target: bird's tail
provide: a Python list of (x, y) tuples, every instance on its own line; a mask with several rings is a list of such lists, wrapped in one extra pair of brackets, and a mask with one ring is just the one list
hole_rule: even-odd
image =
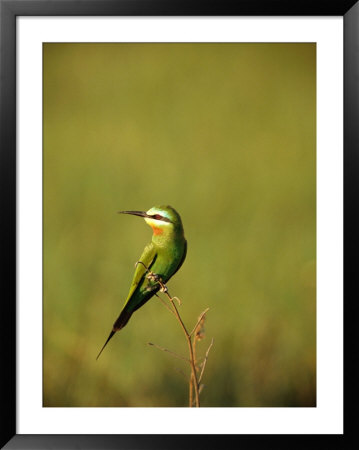
[(107, 344), (113, 336), (116, 333), (114, 332), (116, 331), (112, 330), (109, 336), (99, 353), (96, 358), (96, 360), (97, 360), (106, 346)]
[(113, 326), (114, 331), (118, 331), (124, 327), (128, 322), (134, 311), (129, 312), (124, 309), (119, 316)]
[(106, 341), (96, 358), (96, 360), (98, 359), (104, 349), (115, 333), (115, 332), (120, 330), (121, 329), (126, 325), (130, 318), (133, 312), (129, 312), (125, 310), (123, 310), (113, 326), (113, 328)]

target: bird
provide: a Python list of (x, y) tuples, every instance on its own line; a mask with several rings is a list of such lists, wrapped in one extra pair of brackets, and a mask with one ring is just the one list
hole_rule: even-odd
[(108, 343), (117, 331), (121, 330), (128, 322), (134, 312), (141, 307), (157, 293), (161, 288), (179, 269), (182, 265), (186, 257), (187, 251), (187, 242), (184, 235), (184, 231), (181, 218), (178, 212), (172, 207), (168, 205), (166, 206), (157, 206), (153, 207), (146, 212), (142, 211), (118, 211), (118, 213), (138, 216), (144, 218), (145, 222), (151, 227), (153, 231), (152, 240), (145, 248), (136, 266), (129, 292), (122, 309), (117, 319), (114, 323), (111, 331), (105, 343), (97, 356), (96, 361)]

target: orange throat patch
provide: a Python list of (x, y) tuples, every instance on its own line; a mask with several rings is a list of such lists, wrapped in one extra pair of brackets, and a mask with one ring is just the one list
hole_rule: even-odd
[(154, 235), (159, 235), (163, 233), (163, 229), (158, 227), (152, 226), (153, 231)]

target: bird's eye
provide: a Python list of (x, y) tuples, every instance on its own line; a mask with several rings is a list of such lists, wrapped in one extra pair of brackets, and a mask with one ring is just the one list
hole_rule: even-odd
[(160, 220), (164, 218), (160, 215), (158, 214), (156, 214), (152, 217), (155, 219)]

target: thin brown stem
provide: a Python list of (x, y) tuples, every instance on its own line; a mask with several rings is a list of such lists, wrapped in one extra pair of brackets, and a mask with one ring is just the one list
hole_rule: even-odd
[(208, 357), (209, 352), (213, 344), (214, 340), (213, 337), (211, 341), (211, 342), (206, 352), (204, 360), (202, 364), (202, 368), (198, 381), (199, 384), (201, 382), (204, 371)]
[(193, 405), (193, 376), (191, 371), (191, 373), (189, 383), (189, 407), (192, 407)]
[(156, 344), (149, 342), (148, 343), (149, 346), (153, 346), (158, 349), (165, 352), (169, 353), (173, 356), (179, 359), (183, 360), (187, 362), (189, 362), (190, 361), (186, 358), (166, 348), (160, 346)]
[(199, 388), (196, 369), (195, 365), (193, 349), (191, 337), (186, 328), (184, 324), (176, 306), (174, 300), (169, 293), (167, 288), (162, 281), (159, 281), (162, 290), (166, 295), (170, 301), (174, 312), (182, 328), (186, 338), (188, 345), (190, 356), (190, 362), (192, 374), (194, 390), (196, 407), (200, 407), (199, 392)]
[[(196, 359), (195, 350), (196, 340), (199, 339), (196, 331), (209, 308), (206, 309), (200, 316), (193, 330), (189, 334), (184, 324), (176, 306), (175, 301), (176, 300), (181, 304), (180, 300), (176, 297), (171, 297), (166, 286), (160, 278), (149, 270), (143, 262), (139, 261), (136, 264), (142, 263), (148, 274), (148, 278), (158, 282), (161, 287), (161, 291), (169, 298), (172, 309), (156, 294), (162, 302), (176, 317), (181, 326), (186, 338), (188, 345), (190, 356), (189, 360), (184, 358), (169, 350), (151, 343), (148, 345), (152, 345), (161, 350), (169, 353), (178, 358), (183, 359), (189, 362), (191, 367), (191, 373), (189, 385), (189, 406), (193, 407), (193, 389), (194, 387), (195, 401), (195, 406), (200, 408), (200, 402), (199, 398), (200, 388), (199, 384), (203, 374), (204, 368), (208, 355), (208, 353), (213, 343), (213, 340), (207, 351), (205, 360), (203, 364), (199, 380), (197, 374)], [(192, 344), (192, 336), (195, 332), (194, 342)]]
[[(194, 362), (195, 369), (197, 374), (198, 367), (197, 369), (197, 360), (196, 349), (197, 337), (196, 333), (195, 333), (192, 344), (193, 348)], [(191, 374), (190, 381), (192, 388), (195, 382), (193, 375), (191, 372)], [(192, 338), (193, 332), (190, 333), (191, 338)], [(193, 401), (192, 399), (191, 406), (193, 406)], [(197, 322), (196, 329), (198, 325), (198, 323)], [(199, 387), (199, 383), (198, 381), (198, 385)], [(200, 393), (199, 389), (198, 392), (199, 393)]]
[(166, 302), (167, 301), (165, 301), (156, 293), (155, 295), (170, 312), (174, 315), (175, 315), (174, 311), (172, 310)]

